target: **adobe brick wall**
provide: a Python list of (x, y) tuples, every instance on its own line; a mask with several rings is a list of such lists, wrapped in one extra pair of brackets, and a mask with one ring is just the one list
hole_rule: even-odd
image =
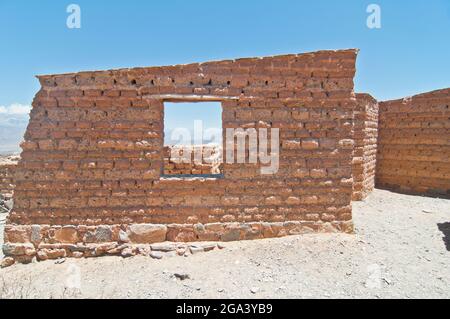
[[(342, 50), (259, 58), (251, 58), (194, 64), (40, 76), (41, 89), (36, 95), (16, 177), (15, 206), (9, 217), (5, 233), (4, 253), (20, 261), (28, 261), (39, 252), (52, 256), (63, 254), (67, 256), (118, 253), (127, 245), (162, 241), (235, 240), (282, 236), (307, 232), (352, 231), (351, 201), (352, 195), (353, 112), (356, 101), (353, 89), (357, 50)], [(224, 178), (163, 178), (163, 101), (192, 99), (213, 100), (222, 102), (223, 128), (280, 128), (280, 166), (276, 175), (261, 175), (258, 164), (223, 164)]]
[(375, 186), (375, 176), (378, 130), (378, 102), (371, 96), (367, 94), (356, 94), (357, 102), (354, 114), (354, 139), (355, 143), (353, 163), (353, 200), (357, 201), (366, 198), (370, 192), (372, 192)]
[(9, 156), (7, 157), (0, 157), (0, 197), (7, 198), (7, 199), (12, 197), (14, 189), (14, 183), (13, 178), (14, 172), (18, 162), (18, 156)]
[(435, 195), (450, 197), (450, 89), (444, 89), (418, 95), (408, 98), (384, 102), (380, 102), (379, 138), (376, 181), (377, 187), (390, 189), (402, 192)]
[[(181, 160), (182, 157), (184, 160), (183, 151), (187, 150), (186, 146), (178, 147), (180, 146), (168, 146), (164, 147), (164, 175), (172, 176), (183, 175), (215, 175), (222, 174), (223, 170), (223, 167), (220, 154), (222, 154), (222, 149), (218, 146), (209, 146), (195, 145), (190, 148), (190, 160), (188, 161)], [(194, 152), (200, 152), (203, 156), (203, 160), (198, 163), (194, 160)], [(173, 151), (176, 155), (175, 160), (172, 156)]]

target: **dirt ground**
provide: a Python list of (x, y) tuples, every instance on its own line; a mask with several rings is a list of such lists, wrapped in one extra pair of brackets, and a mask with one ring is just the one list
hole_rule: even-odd
[[(450, 298), (450, 200), (401, 195), (377, 189), (363, 202), (354, 203), (355, 235), (335, 234), (316, 234), (255, 241), (224, 243), (224, 249), (182, 257), (165, 257), (159, 260), (141, 256), (124, 259), (120, 257), (106, 257), (90, 259), (68, 259), (60, 264), (50, 261), (25, 265), (17, 265), (0, 270), (0, 297), (49, 298), (286, 298)], [(174, 273), (188, 275), (189, 279), (179, 280)]]

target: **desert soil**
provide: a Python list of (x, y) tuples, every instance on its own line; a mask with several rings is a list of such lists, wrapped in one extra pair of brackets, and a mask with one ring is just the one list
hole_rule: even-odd
[[(335, 234), (314, 234), (256, 241), (225, 243), (225, 249), (191, 255), (187, 257), (165, 257), (159, 260), (141, 256), (124, 259), (120, 257), (106, 257), (87, 259), (68, 259), (59, 264), (53, 261), (14, 266), (0, 270), (0, 297), (51, 298), (295, 298), (450, 298), (450, 200), (402, 195), (376, 189), (365, 201), (354, 203), (355, 235)], [(174, 273), (189, 275), (189, 279), (179, 280)]]

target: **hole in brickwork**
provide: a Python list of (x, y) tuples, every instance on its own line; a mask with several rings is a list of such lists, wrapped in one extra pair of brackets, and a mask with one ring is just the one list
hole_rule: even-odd
[(222, 106), (220, 102), (176, 102), (176, 103), (164, 102), (164, 161), (162, 177), (212, 177), (219, 178), (223, 177), (222, 152), (222, 138), (223, 134), (222, 121)]

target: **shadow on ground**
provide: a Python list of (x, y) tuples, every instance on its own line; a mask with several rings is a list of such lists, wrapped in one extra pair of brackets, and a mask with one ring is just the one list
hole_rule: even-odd
[(395, 185), (389, 186), (380, 185), (376, 184), (376, 188), (382, 190), (383, 190), (402, 195), (407, 195), (424, 197), (433, 198), (450, 199), (450, 192), (449, 194), (447, 190), (430, 190), (427, 192), (419, 192), (407, 189), (405, 189)]
[(444, 235), (443, 240), (445, 244), (447, 250), (450, 251), (450, 222), (445, 222), (447, 223), (442, 223), (438, 224), (438, 228)]

